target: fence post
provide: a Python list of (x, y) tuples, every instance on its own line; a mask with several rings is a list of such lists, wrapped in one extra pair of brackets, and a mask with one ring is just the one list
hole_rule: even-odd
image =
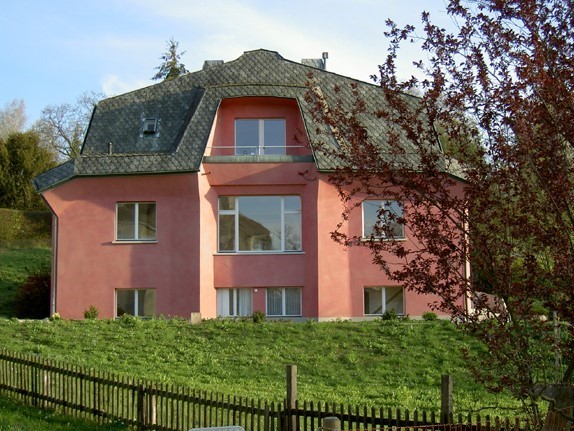
[(450, 422), (450, 419), (453, 412), (453, 379), (451, 375), (443, 375), (441, 381), (441, 423), (445, 424)]
[(326, 417), (323, 419), (322, 426), (322, 431), (340, 431), (341, 429), (341, 423), (338, 417)]
[(137, 388), (137, 429), (142, 430), (146, 429), (147, 416), (146, 407), (145, 396), (146, 396), (143, 385), (141, 383)]
[(47, 369), (45, 368), (43, 369), (42, 370), (42, 391), (43, 399), (41, 404), (41, 408), (46, 409), (49, 404), (49, 398), (51, 397), (51, 393), (50, 386), (51, 386), (50, 377)]
[(294, 411), (296, 407), (297, 395), (297, 365), (287, 365), (286, 370), (286, 386), (287, 392), (286, 405), (288, 412), (287, 418), (285, 425), (286, 430), (295, 431), (297, 430), (297, 416), (293, 414), (293, 409)]

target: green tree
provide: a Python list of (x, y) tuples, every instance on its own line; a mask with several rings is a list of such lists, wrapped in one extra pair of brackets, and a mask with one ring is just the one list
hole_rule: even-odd
[(183, 63), (181, 63), (180, 58), (185, 52), (185, 51), (180, 54), (177, 51), (180, 43), (171, 38), (167, 43), (167, 51), (159, 58), (163, 61), (161, 65), (157, 67), (158, 71), (152, 78), (152, 80), (161, 80), (168, 81), (176, 78), (184, 74), (188, 73), (188, 71)]
[(40, 144), (40, 137), (35, 131), (10, 133), (5, 141), (0, 139), (0, 207), (23, 210), (45, 209), (45, 204), (33, 188), (32, 179), (41, 173), (55, 166), (56, 162), (53, 153)]

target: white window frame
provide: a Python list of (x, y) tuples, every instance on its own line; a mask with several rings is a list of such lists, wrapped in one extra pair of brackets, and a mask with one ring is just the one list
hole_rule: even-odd
[[(218, 288), (216, 301), (217, 313), (217, 317), (240, 317), (251, 316), (253, 313), (253, 302), (252, 289), (248, 288)], [(249, 311), (244, 313), (241, 312), (239, 305), (239, 300), (242, 296), (248, 294), (249, 298)], [(228, 299), (231, 293), (232, 302), (231, 306), (232, 310), (229, 312), (230, 305)], [(222, 297), (226, 299), (225, 303), (221, 303)]]
[[(282, 153), (280, 154), (273, 153), (273, 155), (286, 155), (286, 122), (285, 118), (235, 118), (234, 131), (235, 155), (266, 155), (266, 148), (282, 148)], [(258, 121), (258, 140), (257, 145), (237, 147), (237, 123), (242, 121)], [(268, 121), (282, 121), (283, 127), (282, 145), (278, 146), (266, 146), (265, 141), (265, 123)], [(246, 148), (256, 148), (256, 154), (247, 154)]]
[[(302, 299), (302, 288), (298, 287), (268, 287), (266, 290), (266, 315), (269, 317), (298, 317), (302, 316), (302, 310), (303, 306)], [(287, 305), (286, 304), (286, 296), (285, 291), (294, 289), (298, 290), (299, 296), (299, 306), (300, 308), (298, 314), (286, 314)], [(281, 314), (269, 314), (268, 300), (268, 294), (271, 289), (281, 290)]]
[[(134, 305), (134, 312), (133, 316), (138, 317), (152, 317), (156, 315), (157, 303), (157, 290), (153, 288), (140, 288), (136, 289), (129, 288), (125, 289), (115, 289), (115, 316), (120, 317), (117, 312), (118, 310), (118, 305), (117, 296), (119, 292), (125, 293), (130, 292), (134, 292), (134, 299), (133, 297)], [(151, 315), (141, 315), (139, 308), (139, 291), (155, 291), (155, 296), (154, 313)], [(128, 312), (124, 314), (129, 314)]]
[[(361, 208), (362, 214), (362, 226), (361, 237), (365, 240), (369, 240), (372, 238), (376, 240), (406, 240), (405, 225), (396, 221), (392, 222), (401, 228), (401, 234), (390, 237), (387, 237), (383, 231), (380, 235), (365, 235), (366, 229), (372, 229), (373, 226), (366, 224), (365, 219), (365, 205), (371, 205), (377, 202), (380, 209), (383, 205), (390, 206), (395, 204), (398, 205), (401, 210), (401, 214), (397, 214), (395, 213), (397, 217), (402, 218), (403, 216), (403, 208), (400, 202), (395, 200), (378, 199), (379, 200), (370, 199), (362, 202)], [(378, 222), (382, 223), (384, 221), (379, 218)]]
[(388, 311), (387, 308), (387, 289), (401, 289), (402, 297), (402, 308), (403, 308), (401, 312), (396, 312), (398, 316), (405, 315), (406, 304), (405, 303), (405, 291), (404, 287), (400, 286), (365, 286), (363, 290), (363, 306), (365, 306), (365, 300), (364, 296), (367, 290), (380, 290), (381, 296), (381, 312), (372, 314), (368, 313), (366, 309), (364, 309), (364, 316), (379, 316), (384, 315)]
[[(218, 253), (298, 253), (302, 252), (303, 245), (302, 237), (299, 249), (289, 250), (285, 249), (286, 237), (285, 227), (286, 229), (285, 218), (286, 215), (300, 215), (300, 221), (301, 235), (303, 230), (302, 215), (302, 209), (294, 210), (285, 209), (285, 197), (298, 197), (300, 201), (300, 209), (301, 207), (301, 197), (296, 195), (253, 196), (245, 195), (240, 196), (220, 196), (218, 199), (218, 240)], [(239, 199), (249, 197), (258, 197), (281, 198), (281, 212), (280, 216), (281, 230), (280, 249), (274, 250), (240, 250), (239, 243), (240, 239), (239, 230), (239, 223), (240, 219), (239, 214), (240, 210)], [(219, 250), (220, 240), (220, 231), (221, 223), (219, 217), (223, 215), (230, 215), (234, 216), (234, 250)], [(220, 209), (220, 198), (234, 198), (234, 209), (230, 210), (224, 210)]]
[[(120, 242), (157, 242), (157, 203), (154, 201), (142, 201), (140, 202), (117, 202), (116, 205), (115, 230), (115, 241)], [(155, 234), (154, 238), (140, 238), (138, 226), (139, 226), (139, 204), (144, 204), (148, 205), (153, 204), (155, 207)], [(134, 205), (134, 238), (118, 238), (119, 220), (119, 205)]]

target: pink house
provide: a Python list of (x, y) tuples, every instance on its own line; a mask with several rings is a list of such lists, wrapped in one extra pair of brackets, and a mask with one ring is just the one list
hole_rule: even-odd
[[(423, 315), (433, 298), (406, 291), (388, 278), (372, 263), (367, 249), (360, 247), (344, 250), (329, 238), (340, 219), (341, 202), (327, 179), (333, 163), (313, 147), (318, 135), (305, 99), (307, 75), (312, 72), (327, 101), (335, 97), (333, 88), (356, 82), (372, 104), (380, 103), (380, 88), (326, 71), (322, 60), (295, 62), (285, 60), (276, 52), (256, 49), (227, 64), (220, 61), (205, 62), (203, 70), (100, 102), (96, 107), (84, 143), (81, 156), (37, 177), (34, 183), (54, 213), (54, 228), (52, 310), (65, 318), (78, 319), (91, 304), (98, 308), (101, 317), (111, 318), (126, 313), (141, 316), (161, 315), (189, 317), (191, 313), (200, 313), (202, 318), (249, 315), (260, 310), (270, 318), (310, 319), (373, 318), (393, 309), (398, 314)], [(394, 204), (369, 199), (347, 224), (346, 230), (369, 236), (380, 204)], [(410, 242), (408, 231), (398, 224), (395, 233)]]

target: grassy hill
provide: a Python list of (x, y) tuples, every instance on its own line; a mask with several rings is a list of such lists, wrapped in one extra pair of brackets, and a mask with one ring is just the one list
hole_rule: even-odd
[(440, 383), (442, 374), (451, 374), (454, 379), (454, 413), (478, 412), (514, 416), (505, 409), (519, 407), (506, 395), (492, 396), (475, 384), (459, 353), (462, 346), (479, 347), (457, 331), (454, 325), (446, 321), (389, 321), (353, 322), (343, 321), (326, 323), (308, 322), (267, 322), (256, 324), (250, 321), (216, 320), (193, 326), (181, 319), (166, 319), (140, 320), (128, 317), (116, 320), (86, 321), (18, 321), (12, 318), (13, 294), (29, 273), (49, 264), (50, 250), (45, 248), (30, 249), (0, 249), (0, 317), (0, 336), (2, 347), (12, 351), (36, 354), (74, 364), (160, 382), (168, 382), (221, 393), (271, 401), (281, 401), (285, 395), (285, 366), (292, 363), (298, 366), (299, 399), (303, 400), (438, 411), (440, 407)]
[(459, 348), (473, 344), (459, 333), (450, 322), (390, 321), (316, 323), (266, 322), (257, 324), (250, 321), (216, 320), (193, 325), (182, 319), (157, 319), (142, 321), (131, 317), (115, 320), (91, 321), (34, 321), (20, 322), (14, 319), (0, 320), (0, 338), (7, 350), (36, 354), (70, 363), (150, 380), (184, 385), (215, 392), (271, 401), (281, 401), (285, 395), (285, 364), (298, 365), (299, 400), (303, 400), (438, 411), (440, 407), (440, 381), (443, 374), (453, 374), (455, 384), (454, 399), (455, 413), (474, 412), (484, 407), (498, 406), (495, 413), (502, 415), (513, 415), (501, 409), (515, 406), (508, 397), (502, 396), (496, 399), (474, 383), (459, 354)]

